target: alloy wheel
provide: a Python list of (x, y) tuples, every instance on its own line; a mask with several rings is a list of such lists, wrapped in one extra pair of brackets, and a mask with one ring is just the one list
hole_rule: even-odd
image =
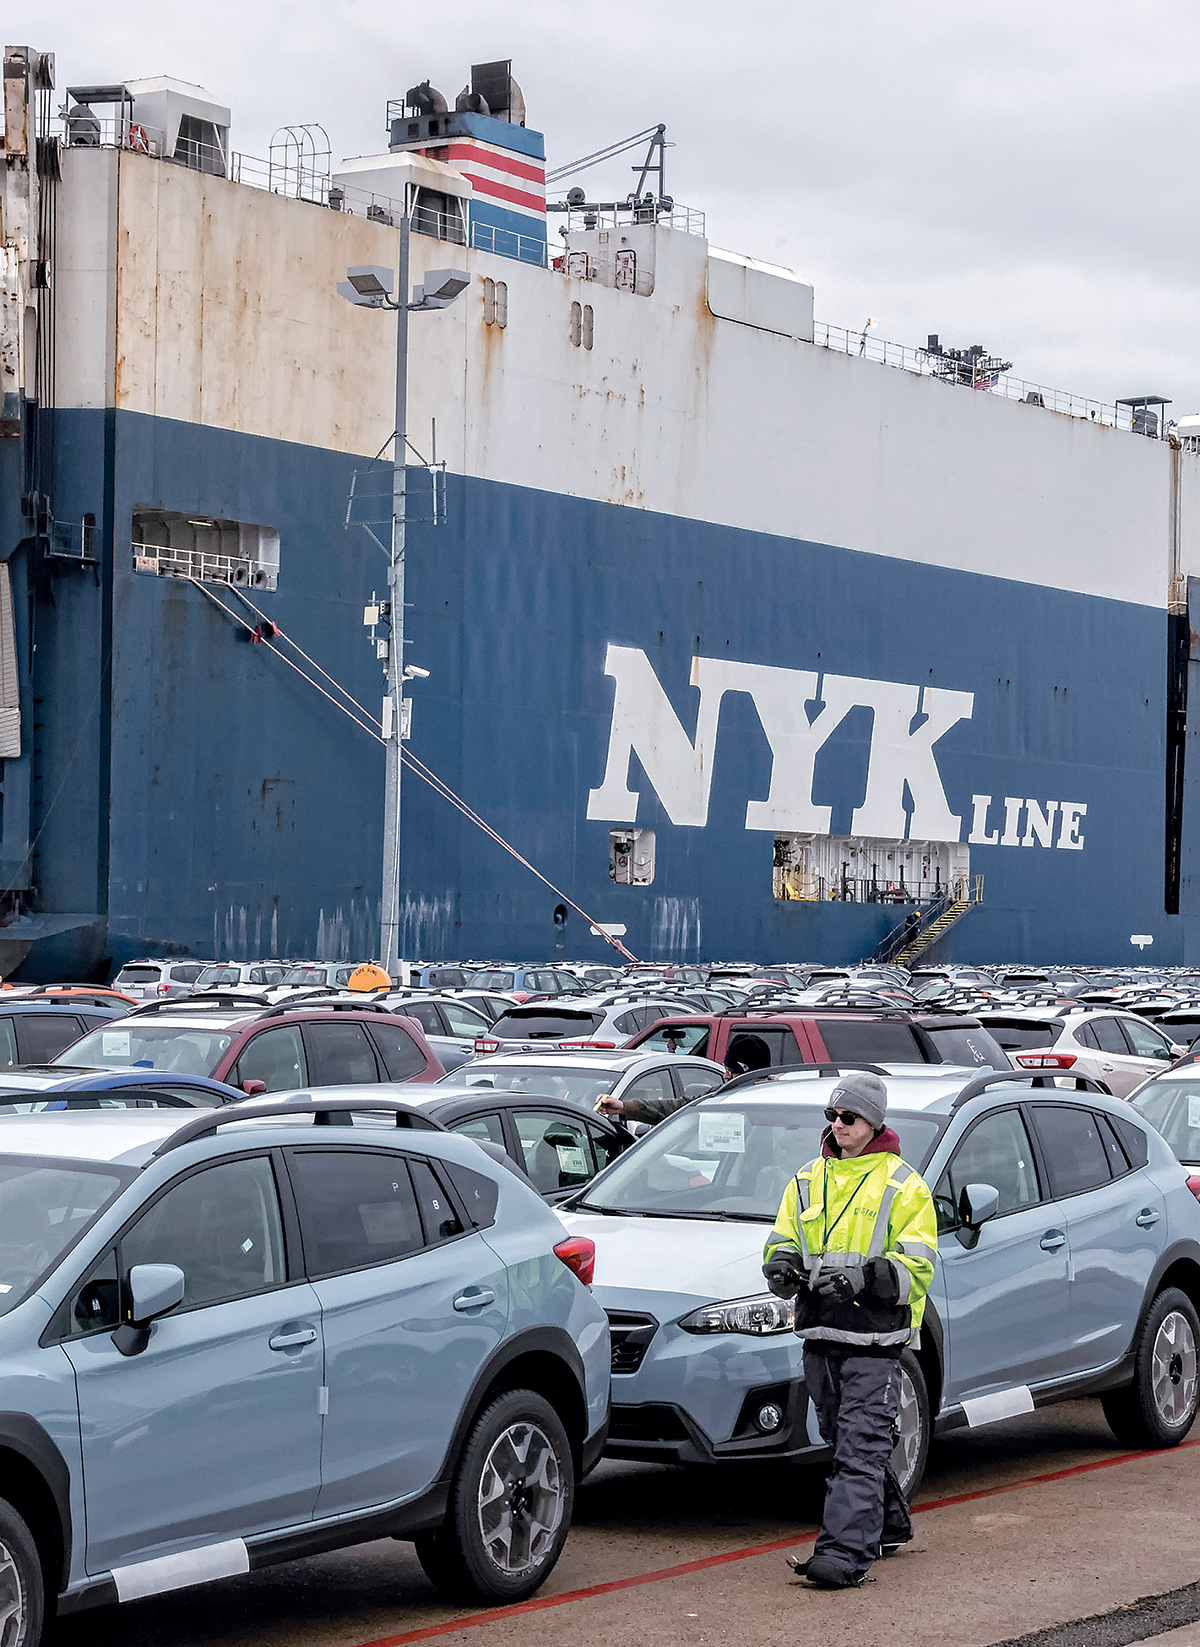
[[(478, 1519), (484, 1549), (495, 1566), (509, 1576), (529, 1572), (550, 1552), (563, 1515), (563, 1487), (557, 1455), (547, 1435), (532, 1422), (519, 1422), (506, 1428), (490, 1449), (481, 1476), (478, 1495)], [(0, 1647), (8, 1647), (1, 1638)]]
[(1155, 1337), (1151, 1359), (1151, 1387), (1156, 1408), (1163, 1421), (1174, 1429), (1192, 1418), (1196, 1402), (1197, 1386), (1197, 1348), (1191, 1325), (1181, 1312), (1172, 1311), (1163, 1318)]
[(895, 1428), (897, 1437), (891, 1460), (892, 1469), (906, 1496), (920, 1459), (922, 1441), (921, 1424), (921, 1407), (911, 1378), (906, 1368), (900, 1367), (900, 1406)]
[(16, 1562), (7, 1547), (0, 1542), (0, 1647), (13, 1647), (21, 1640), (24, 1629), (26, 1610), (24, 1591)]

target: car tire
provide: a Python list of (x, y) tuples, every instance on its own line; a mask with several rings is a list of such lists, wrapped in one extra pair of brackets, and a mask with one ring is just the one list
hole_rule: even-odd
[(506, 1391), (491, 1402), (476, 1420), (461, 1454), (445, 1519), (440, 1528), (415, 1539), (416, 1553), (429, 1580), (451, 1600), (490, 1604), (521, 1601), (535, 1592), (554, 1569), (570, 1529), (575, 1485), (574, 1460), (565, 1428), (550, 1402), (529, 1389)]
[(921, 1483), (927, 1464), (932, 1429), (929, 1399), (925, 1378), (915, 1354), (906, 1348), (900, 1358), (901, 1382), (901, 1404), (897, 1423), (898, 1439), (891, 1458), (891, 1465), (906, 1500), (910, 1499)]
[(24, 1520), (10, 1504), (0, 1498), (0, 1640), (10, 1647), (37, 1647), (42, 1638), (45, 1613), (45, 1593), (43, 1572), (37, 1546)]
[(1135, 1372), (1131, 1385), (1106, 1393), (1101, 1398), (1105, 1417), (1116, 1438), (1126, 1446), (1157, 1448), (1175, 1446), (1184, 1439), (1196, 1417), (1198, 1398), (1198, 1354), (1200, 1350), (1200, 1317), (1190, 1299), (1177, 1288), (1166, 1288), (1154, 1298), (1138, 1335), (1134, 1352)]

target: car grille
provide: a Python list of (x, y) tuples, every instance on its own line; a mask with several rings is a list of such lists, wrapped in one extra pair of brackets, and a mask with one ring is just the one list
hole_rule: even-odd
[(611, 1339), (611, 1373), (616, 1374), (631, 1374), (638, 1370), (658, 1325), (657, 1319), (649, 1315), (630, 1312), (608, 1311)]
[(610, 1440), (641, 1441), (685, 1441), (689, 1439), (688, 1432), (677, 1412), (667, 1405), (648, 1404), (643, 1406), (613, 1407), (609, 1435)]

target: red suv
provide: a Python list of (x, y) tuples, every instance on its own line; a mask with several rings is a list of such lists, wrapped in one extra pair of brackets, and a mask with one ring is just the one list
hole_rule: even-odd
[(1006, 1070), (1012, 1067), (1006, 1054), (977, 1018), (960, 1014), (907, 1012), (899, 1009), (870, 1010), (830, 1007), (801, 1010), (768, 1009), (666, 1018), (631, 1037), (626, 1047), (700, 1055), (724, 1064), (731, 1040), (739, 1036), (754, 1036), (768, 1049), (771, 1066), (793, 1063), (944, 1063)]
[(260, 998), (222, 991), (211, 996), (149, 1004), (78, 1039), (54, 1060), (56, 1064), (97, 1068), (144, 1067), (209, 1077), (253, 1095), (297, 1088), (387, 1082), (433, 1082), (445, 1073), (416, 1021), (377, 1005), (270, 1006)]

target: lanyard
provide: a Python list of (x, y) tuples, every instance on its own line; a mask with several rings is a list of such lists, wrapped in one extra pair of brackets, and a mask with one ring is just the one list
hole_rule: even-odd
[(839, 1223), (851, 1206), (855, 1198), (869, 1176), (870, 1169), (861, 1177), (844, 1206), (835, 1219), (832, 1226), (827, 1226), (828, 1207), (826, 1170), (822, 1170), (822, 1193), (823, 1233), (822, 1252), (827, 1251), (829, 1239)]

